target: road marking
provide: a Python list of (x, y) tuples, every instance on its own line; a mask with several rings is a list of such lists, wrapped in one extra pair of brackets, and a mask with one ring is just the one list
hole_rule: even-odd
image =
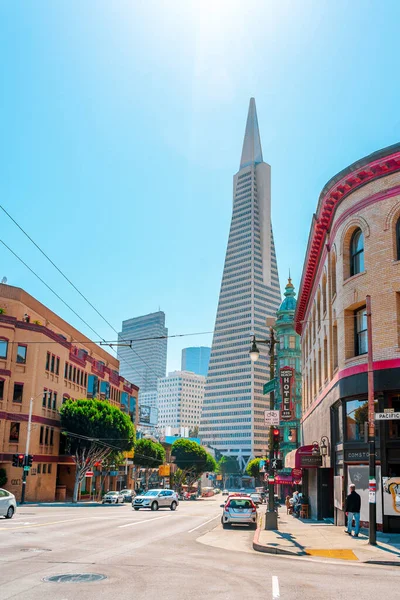
[(192, 529), (187, 532), (190, 533), (198, 529), (214, 520), (220, 517), (220, 515), (218, 515), (214, 517)]
[(60, 521), (49, 522), (37, 524), (23, 525), (15, 527), (1, 527), (0, 530), (8, 531), (34, 527), (41, 527), (56, 524), (70, 522), (75, 522), (85, 520), (87, 520), (87, 518), (77, 518), (79, 519), (58, 520)]
[(272, 576), (272, 596), (273, 600), (278, 600), (276, 599), (280, 598), (280, 594), (279, 585), (278, 576)]
[(137, 521), (130, 523), (118, 526), (119, 528), (123, 528), (133, 526), (152, 521), (161, 519), (170, 518), (170, 515), (165, 515), (167, 516), (163, 516), (152, 518), (139, 521)]

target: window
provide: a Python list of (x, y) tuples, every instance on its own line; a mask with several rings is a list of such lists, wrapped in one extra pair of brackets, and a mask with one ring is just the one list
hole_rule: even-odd
[(327, 381), (328, 379), (328, 347), (327, 338), (324, 338), (323, 346), (324, 358), (323, 356), (324, 366), (324, 381)]
[(26, 364), (26, 360), (27, 348), (25, 345), (18, 345), (17, 348), (17, 355), (16, 362), (22, 364)]
[(42, 400), (42, 407), (45, 408), (46, 408), (47, 400), (47, 396), (48, 392), (45, 388), (44, 390)]
[(367, 437), (366, 426), (368, 422), (368, 400), (360, 400), (356, 400), (348, 401), (346, 404), (346, 439), (349, 441), (366, 441)]
[(49, 441), (49, 429), (47, 426), (45, 429), (45, 445), (48, 445)]
[(43, 445), (44, 437), (44, 426), (41, 426), (40, 429), (40, 445)]
[(57, 392), (53, 392), (53, 393), (52, 410), (56, 410), (57, 406)]
[(55, 370), (55, 357), (56, 356), (52, 355), (51, 356), (50, 370), (53, 374)]
[(64, 374), (64, 378), (67, 379), (68, 375), (68, 362), (65, 363)]
[(39, 463), (37, 466), (37, 474), (41, 474), (41, 472), (42, 468), (41, 470), (42, 465)]
[(14, 443), (19, 441), (20, 427), (20, 423), (18, 422), (11, 422), (10, 430), (9, 441)]
[(43, 464), (43, 468), (42, 470), (43, 474), (46, 474), (47, 469), (47, 465), (45, 464)]
[(295, 349), (296, 347), (296, 340), (295, 336), (290, 336), (289, 339), (289, 348), (291, 349)]
[(54, 429), (50, 429), (50, 446), (53, 446), (54, 444)]
[(366, 306), (361, 308), (354, 312), (355, 320), (355, 329), (356, 333), (355, 338), (355, 355), (358, 356), (367, 353), (368, 349), (367, 324)]
[(332, 326), (332, 337), (333, 357), (333, 370), (335, 370), (338, 366), (338, 340), (337, 325)]
[(364, 271), (364, 237), (361, 229), (357, 229), (353, 234), (351, 239), (350, 246), (350, 276), (360, 273)]
[(51, 474), (52, 469), (52, 465), (50, 464), (48, 464), (47, 473), (50, 474)]
[(14, 385), (13, 398), (13, 402), (20, 403), (22, 403), (23, 389), (23, 384), (21, 383), (15, 383)]
[(58, 376), (59, 375), (60, 359), (59, 357), (56, 357), (56, 361), (55, 372)]
[(51, 409), (52, 403), (52, 391), (49, 390), (48, 394), (48, 398), (47, 407), (49, 409)]
[(1, 339), (0, 340), (0, 357), (1, 359), (5, 359), (7, 358), (8, 342), (7, 340)]
[(50, 365), (50, 356), (51, 356), (49, 352), (47, 352), (46, 359), (46, 363), (45, 370), (47, 370), (48, 372)]
[(0, 400), (2, 400), (4, 395), (4, 380), (2, 379), (0, 379)]
[(326, 275), (324, 274), (322, 282), (322, 314), (325, 315), (327, 308), (326, 284), (327, 285)]

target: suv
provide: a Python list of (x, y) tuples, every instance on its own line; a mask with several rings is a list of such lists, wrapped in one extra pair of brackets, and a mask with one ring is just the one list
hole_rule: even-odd
[(154, 511), (166, 507), (174, 512), (179, 504), (178, 494), (172, 490), (166, 489), (152, 489), (134, 498), (132, 502), (132, 508), (137, 511), (141, 508), (148, 508)]

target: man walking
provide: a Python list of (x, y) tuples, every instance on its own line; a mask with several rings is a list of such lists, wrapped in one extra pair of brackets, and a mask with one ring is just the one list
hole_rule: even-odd
[(354, 517), (355, 525), (355, 530), (354, 537), (358, 537), (360, 526), (360, 517), (361, 499), (359, 494), (355, 490), (355, 485), (351, 483), (350, 488), (350, 494), (346, 497), (345, 509), (348, 520), (346, 533), (351, 536), (352, 532), (352, 523)]

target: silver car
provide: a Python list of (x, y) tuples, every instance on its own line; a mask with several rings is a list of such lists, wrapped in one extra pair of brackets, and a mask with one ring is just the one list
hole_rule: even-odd
[(178, 494), (172, 490), (166, 489), (154, 489), (148, 491), (141, 495), (135, 497), (132, 503), (132, 508), (137, 511), (141, 508), (147, 508), (153, 511), (166, 507), (174, 512), (179, 504)]
[(0, 488), (0, 516), (3, 516), (8, 519), (12, 518), (16, 511), (16, 501), (15, 496), (11, 493), (4, 489)]
[(247, 497), (239, 497), (236, 496), (228, 498), (227, 502), (223, 505), (223, 513), (221, 518), (221, 522), (224, 529), (228, 528), (233, 524), (245, 524), (255, 529), (257, 528), (257, 508), (251, 498)]
[(119, 503), (123, 504), (125, 500), (124, 495), (117, 491), (108, 491), (104, 496), (102, 500), (102, 504), (119, 504)]

